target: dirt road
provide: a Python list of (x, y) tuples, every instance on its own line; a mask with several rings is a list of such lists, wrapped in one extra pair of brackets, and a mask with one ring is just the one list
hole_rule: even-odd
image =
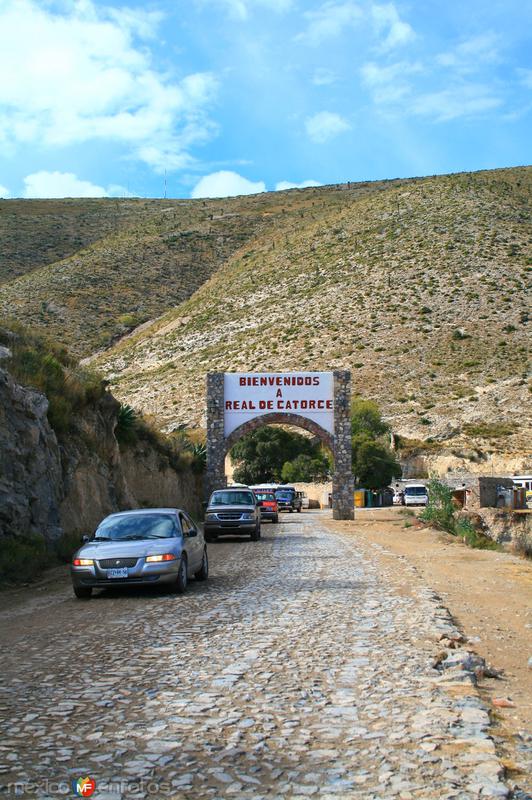
[(428, 584), (419, 578), (397, 581), (397, 566), (349, 530), (331, 532), (328, 514), (283, 515), (281, 525), (264, 526), (261, 542), (225, 541), (209, 546), (212, 574), (207, 584), (193, 582), (185, 596), (178, 597), (151, 590), (105, 591), (88, 602), (74, 600), (66, 577), (35, 589), (6, 594), (0, 619), (3, 729), (0, 744), (1, 796), (50, 798), (71, 792), (68, 781), (88, 775), (95, 780), (98, 798), (283, 798), (458, 798), (462, 800), (508, 796), (487, 710), (476, 689), (465, 681), (446, 682), (433, 663), (440, 631), (448, 631), (450, 621)]
[[(479, 686), (484, 699), (493, 709), (493, 720), (500, 722), (498, 733), (502, 744), (510, 740), (507, 766), (513, 767), (512, 740), (528, 752), (532, 747), (532, 671), (528, 666), (528, 660), (532, 655), (532, 563), (510, 553), (470, 549), (453, 537), (429, 528), (413, 526), (414, 520), (397, 508), (357, 510), (355, 522), (327, 522), (330, 529), (348, 533), (356, 538), (358, 545), (378, 555), (383, 564), (394, 564), (397, 580), (408, 593), (415, 588), (417, 582), (430, 585), (438, 594), (469, 641), (471, 647), (504, 674), (502, 680), (486, 680)], [(492, 700), (499, 697), (511, 699), (514, 707), (493, 707)]]

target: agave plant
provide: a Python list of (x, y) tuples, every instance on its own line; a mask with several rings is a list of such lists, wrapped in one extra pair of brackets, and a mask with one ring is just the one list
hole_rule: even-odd
[(194, 443), (191, 448), (194, 458), (194, 467), (197, 471), (202, 472), (205, 470), (206, 466), (207, 449), (205, 443)]
[(117, 418), (117, 423), (115, 429), (115, 435), (118, 440), (122, 442), (130, 442), (134, 440), (135, 436), (135, 428), (137, 417), (135, 410), (128, 404), (121, 404), (118, 411)]

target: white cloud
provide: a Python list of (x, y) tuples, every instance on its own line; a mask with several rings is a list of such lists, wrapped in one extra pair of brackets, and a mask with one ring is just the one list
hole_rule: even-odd
[(283, 13), (289, 10), (293, 5), (292, 0), (196, 0), (200, 5), (213, 4), (223, 7), (229, 14), (234, 19), (242, 21), (247, 20), (254, 9), (258, 7), (262, 7), (277, 13)]
[(312, 187), (317, 187), (323, 185), (315, 180), (307, 180), (300, 183), (294, 183), (287, 181), (281, 181), (275, 184), (275, 191), (283, 191), (293, 189), (300, 189)]
[(443, 122), (461, 118), (470, 118), (480, 116), (502, 105), (502, 99), (496, 96), (490, 86), (462, 81), (458, 75), (449, 88), (430, 92), (419, 92), (413, 80), (408, 78), (419, 74), (426, 75), (426, 68), (419, 62), (408, 62), (402, 61), (383, 66), (374, 62), (369, 62), (363, 65), (360, 71), (363, 84), (370, 90), (374, 102), (380, 106), (387, 106), (402, 114), (429, 117), (435, 122)]
[(374, 102), (379, 105), (390, 104), (403, 100), (411, 91), (411, 87), (406, 80), (407, 76), (424, 72), (421, 63), (411, 63), (402, 61), (382, 66), (375, 62), (368, 62), (362, 66), (360, 71), (363, 84), (370, 89)]
[(25, 187), (23, 196), (27, 198), (52, 198), (75, 197), (107, 197), (107, 191), (102, 187), (80, 179), (73, 173), (39, 171), (29, 175), (24, 180)]
[(316, 113), (316, 114), (306, 119), (305, 125), (307, 134), (313, 142), (321, 144), (342, 133), (348, 131), (351, 127), (347, 120), (338, 114), (326, 111)]
[(295, 38), (314, 45), (319, 44), (328, 39), (335, 38), (347, 28), (352, 28), (357, 26), (363, 17), (363, 12), (358, 4), (347, 0), (347, 2), (326, 2), (318, 9), (314, 11), (308, 11), (304, 15), (308, 22), (306, 30)]
[(331, 70), (324, 68), (319, 68), (315, 70), (312, 81), (314, 85), (319, 86), (333, 85), (337, 81), (337, 77), (335, 73)]
[(10, 196), (10, 190), (5, 187), (1, 185), (0, 186), (0, 198), (6, 198)]
[(247, 179), (235, 172), (223, 170), (202, 177), (193, 189), (191, 193), (191, 198), (212, 198), (254, 194), (266, 191), (266, 185), (263, 181), (254, 182)]
[(527, 88), (532, 89), (532, 69), (519, 68), (517, 71), (521, 84)]
[(25, 198), (103, 197), (132, 197), (135, 196), (123, 187), (114, 184), (106, 188), (78, 178), (74, 173), (40, 171), (24, 177), (25, 188), (23, 194)]
[(36, 144), (53, 147), (72, 145), (98, 139), (126, 144), (132, 154), (157, 169), (173, 169), (191, 161), (188, 149), (213, 134), (206, 112), (216, 87), (215, 77), (207, 73), (194, 74), (175, 82), (153, 68), (150, 53), (144, 41), (155, 34), (161, 16), (148, 12), (124, 9), (111, 9), (88, 0), (61, 4), (64, 13), (54, 12), (52, 3), (43, 3), (36, 0), (1, 0), (0, 5), (0, 72), (10, 78), (0, 81), (0, 142), (12, 150), (19, 144)]
[(502, 105), (502, 100), (492, 94), (489, 87), (471, 84), (418, 96), (410, 105), (410, 109), (415, 115), (432, 117), (435, 122), (448, 121), (462, 117), (466, 118), (482, 115)]
[(457, 71), (463, 73), (472, 72), (487, 64), (497, 63), (499, 61), (498, 46), (498, 37), (494, 34), (490, 32), (473, 37), (463, 41), (452, 50), (440, 54), (436, 57), (436, 61), (442, 66), (452, 68)]
[(401, 19), (394, 3), (389, 3), (380, 5), (375, 3), (359, 3), (347, 0), (338, 3), (333, 0), (328, 0), (316, 10), (306, 12), (304, 16), (307, 21), (307, 27), (305, 31), (297, 35), (295, 39), (314, 45), (320, 44), (326, 40), (337, 37), (345, 31), (349, 29), (353, 30), (364, 25), (372, 25), (374, 33), (379, 39), (379, 50), (387, 51), (410, 42), (415, 38), (415, 34), (411, 26)]
[(377, 32), (385, 37), (381, 44), (381, 49), (386, 50), (390, 50), (398, 46), (404, 45), (410, 42), (415, 38), (415, 34), (411, 26), (407, 23), (401, 20), (398, 11), (393, 3), (389, 3), (384, 5), (373, 5), (371, 8), (371, 13)]

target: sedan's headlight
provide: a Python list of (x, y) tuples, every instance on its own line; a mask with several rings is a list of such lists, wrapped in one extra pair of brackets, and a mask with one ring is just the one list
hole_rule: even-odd
[(73, 565), (76, 566), (92, 566), (94, 565), (94, 561), (93, 559), (81, 558), (75, 558), (73, 561)]
[(169, 553), (165, 554), (161, 554), (146, 556), (146, 561), (151, 563), (156, 562), (165, 562), (169, 561), (176, 560), (176, 555)]
[(206, 520), (210, 520), (213, 521), (217, 520), (217, 515), (214, 513), (210, 513), (206, 515)]
[(254, 517), (254, 515), (250, 513), (245, 513), (242, 515), (242, 519), (245, 520), (252, 520)]

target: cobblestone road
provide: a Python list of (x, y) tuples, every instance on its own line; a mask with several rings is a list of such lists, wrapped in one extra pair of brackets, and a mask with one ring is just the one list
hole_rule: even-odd
[(507, 793), (489, 733), (489, 716), (468, 682), (444, 683), (433, 666), (439, 632), (449, 629), (446, 614), (428, 588), (414, 597), (400, 592), (392, 577), (357, 548), (356, 540), (326, 531), (321, 513), (286, 516), (278, 527), (263, 525), (263, 539), (256, 543), (238, 540), (210, 545), (211, 576), (207, 584), (191, 582), (186, 596), (178, 597), (155, 592), (102, 593), (88, 603), (72, 600), (67, 583), (0, 615), (0, 632), (3, 636), (1, 713), (6, 723), (0, 741), (1, 796), (18, 796), (55, 797), (66, 791), (65, 781), (88, 774), (96, 780), (96, 798), (308, 798), (451, 798), (504, 797)]

